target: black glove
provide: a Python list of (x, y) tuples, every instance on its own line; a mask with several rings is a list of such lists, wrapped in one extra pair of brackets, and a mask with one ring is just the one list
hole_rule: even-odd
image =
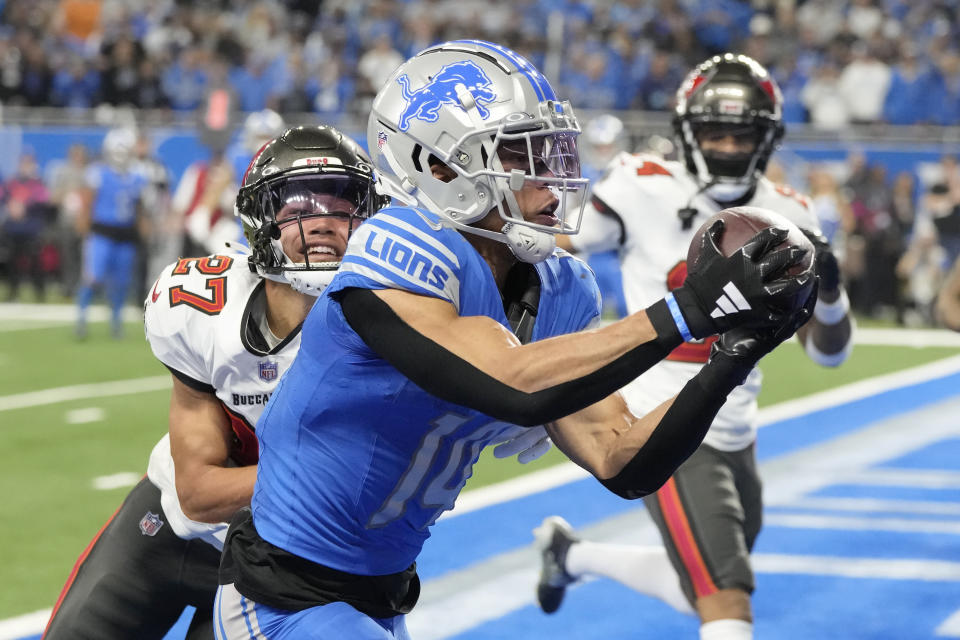
[(798, 306), (798, 301), (807, 300), (816, 276), (809, 272), (796, 276), (785, 276), (786, 270), (801, 260), (806, 253), (801, 247), (774, 249), (786, 239), (787, 230), (771, 227), (763, 229), (730, 257), (724, 257), (718, 248), (724, 225), (722, 220), (716, 220), (703, 236), (699, 255), (694, 265), (688, 265), (688, 273), (684, 284), (672, 292), (690, 334), (696, 339), (727, 331), (736, 326), (759, 328), (781, 326)]
[[(790, 337), (811, 318), (817, 298), (818, 282), (814, 279), (814, 285), (806, 302), (800, 309), (786, 316), (780, 325), (756, 329), (737, 327), (724, 332), (712, 346), (709, 361), (701, 372), (707, 374), (708, 383), (718, 387), (733, 387), (742, 383), (760, 359)], [(709, 380), (712, 366), (717, 376), (723, 376), (723, 380)]]
[(826, 292), (835, 292), (841, 285), (841, 274), (839, 264), (826, 237), (821, 232), (808, 229), (801, 229), (806, 237), (811, 241), (815, 249), (814, 265), (815, 271), (819, 278), (822, 290)]

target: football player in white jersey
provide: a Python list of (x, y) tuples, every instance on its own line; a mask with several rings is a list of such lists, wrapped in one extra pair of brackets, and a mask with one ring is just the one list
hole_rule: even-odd
[(375, 193), (373, 168), (359, 146), (332, 127), (311, 126), (291, 128), (262, 147), (247, 169), (236, 205), (253, 255), (230, 253), (178, 260), (163, 270), (145, 301), (145, 334), (154, 353), (174, 377), (168, 431), (151, 453), (147, 473), (79, 559), (55, 607), (43, 638), (161, 639), (189, 604), (197, 608), (187, 638), (212, 638), (211, 612), (217, 585), (217, 571), (228, 518), (251, 500), (259, 451), (254, 426), (272, 392), (299, 349), (301, 324), (316, 298), (334, 276), (352, 230), (389, 200)]
[[(584, 253), (616, 248), (620, 251), (624, 291), (629, 313), (641, 309), (682, 284), (687, 274), (686, 255), (692, 236), (705, 219), (724, 208), (746, 205), (774, 210), (796, 223), (814, 243), (820, 287), (813, 320), (797, 333), (810, 359), (824, 366), (838, 366), (850, 353), (852, 332), (848, 300), (840, 281), (839, 268), (806, 198), (787, 187), (774, 185), (762, 173), (783, 132), (780, 90), (764, 68), (747, 56), (728, 54), (713, 57), (692, 70), (678, 91), (674, 126), (682, 160), (673, 163), (651, 155), (619, 154), (596, 184), (580, 230), (566, 245)], [(738, 640), (752, 637), (751, 594), (755, 586), (748, 556), (761, 525), (761, 483), (756, 470), (755, 451), (757, 400), (762, 373), (757, 368), (727, 397), (701, 446), (657, 493), (644, 499), (666, 547), (624, 547), (579, 541), (563, 518), (549, 517), (535, 533), (544, 559), (537, 596), (542, 609), (550, 614), (559, 607), (567, 585), (584, 575), (611, 576), (643, 593), (659, 597), (679, 610), (700, 615), (701, 638)], [(680, 345), (664, 360), (622, 389), (633, 412), (645, 412), (677, 392), (706, 363), (715, 337)]]

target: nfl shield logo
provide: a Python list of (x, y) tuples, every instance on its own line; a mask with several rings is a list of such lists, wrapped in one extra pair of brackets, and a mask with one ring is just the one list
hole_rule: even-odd
[(143, 517), (140, 522), (139, 525), (142, 535), (151, 536), (155, 536), (156, 534), (165, 523), (161, 520), (158, 515), (148, 511)]
[(384, 145), (387, 141), (387, 134), (383, 131), (378, 131), (378, 149), (382, 149)]
[(278, 374), (278, 366), (276, 362), (261, 362), (259, 365), (259, 376), (262, 381), (269, 382), (275, 380)]

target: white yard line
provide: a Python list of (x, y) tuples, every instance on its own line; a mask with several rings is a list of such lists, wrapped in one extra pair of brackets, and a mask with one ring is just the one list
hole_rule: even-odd
[(892, 499), (827, 497), (823, 496), (812, 496), (792, 501), (788, 508), (795, 509), (826, 511), (868, 512), (960, 516), (960, 502), (950, 502)]
[(92, 481), (91, 486), (97, 490), (111, 490), (119, 488), (131, 487), (137, 484), (143, 476), (143, 473), (131, 472), (119, 472), (113, 474), (95, 477)]
[(127, 395), (169, 389), (172, 384), (170, 376), (152, 376), (148, 377), (109, 382), (74, 385), (9, 395), (0, 397), (0, 412), (47, 405), (70, 401), (115, 396)]
[[(37, 304), (3, 303), (0, 306), (0, 322), (12, 322), (21, 328), (35, 328), (27, 323), (40, 322), (67, 324), (75, 322), (77, 317), (77, 306), (69, 304)], [(109, 307), (102, 305), (91, 305), (88, 310), (88, 321), (99, 322), (108, 320), (110, 316)], [(123, 310), (123, 320), (128, 321), (138, 321), (143, 319), (143, 311), (141, 307), (125, 306)]]
[(942, 637), (960, 637), (960, 610), (958, 610), (945, 620), (942, 624), (938, 626), (935, 632), (936, 635)]
[(880, 468), (859, 471), (837, 477), (838, 483), (847, 484), (907, 487), (929, 489), (960, 489), (960, 472), (956, 471), (916, 469), (888, 469)]
[(934, 520), (861, 516), (850, 516), (803, 514), (791, 514), (778, 512), (763, 514), (764, 527), (779, 527), (803, 529), (851, 531), (877, 531), (960, 535), (960, 520)]

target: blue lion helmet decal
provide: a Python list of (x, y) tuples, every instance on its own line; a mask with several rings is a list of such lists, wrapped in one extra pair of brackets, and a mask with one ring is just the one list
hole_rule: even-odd
[(456, 93), (456, 85), (463, 84), (472, 95), (481, 118), (485, 120), (489, 115), (489, 111), (484, 105), (496, 100), (497, 96), (492, 89), (492, 82), (480, 67), (472, 61), (460, 61), (445, 66), (424, 85), (418, 89), (411, 91), (408, 77), (405, 73), (397, 78), (407, 105), (401, 114), (399, 121), (399, 130), (407, 131), (410, 119), (418, 119), (428, 122), (438, 121), (440, 107), (445, 104), (460, 106)]

